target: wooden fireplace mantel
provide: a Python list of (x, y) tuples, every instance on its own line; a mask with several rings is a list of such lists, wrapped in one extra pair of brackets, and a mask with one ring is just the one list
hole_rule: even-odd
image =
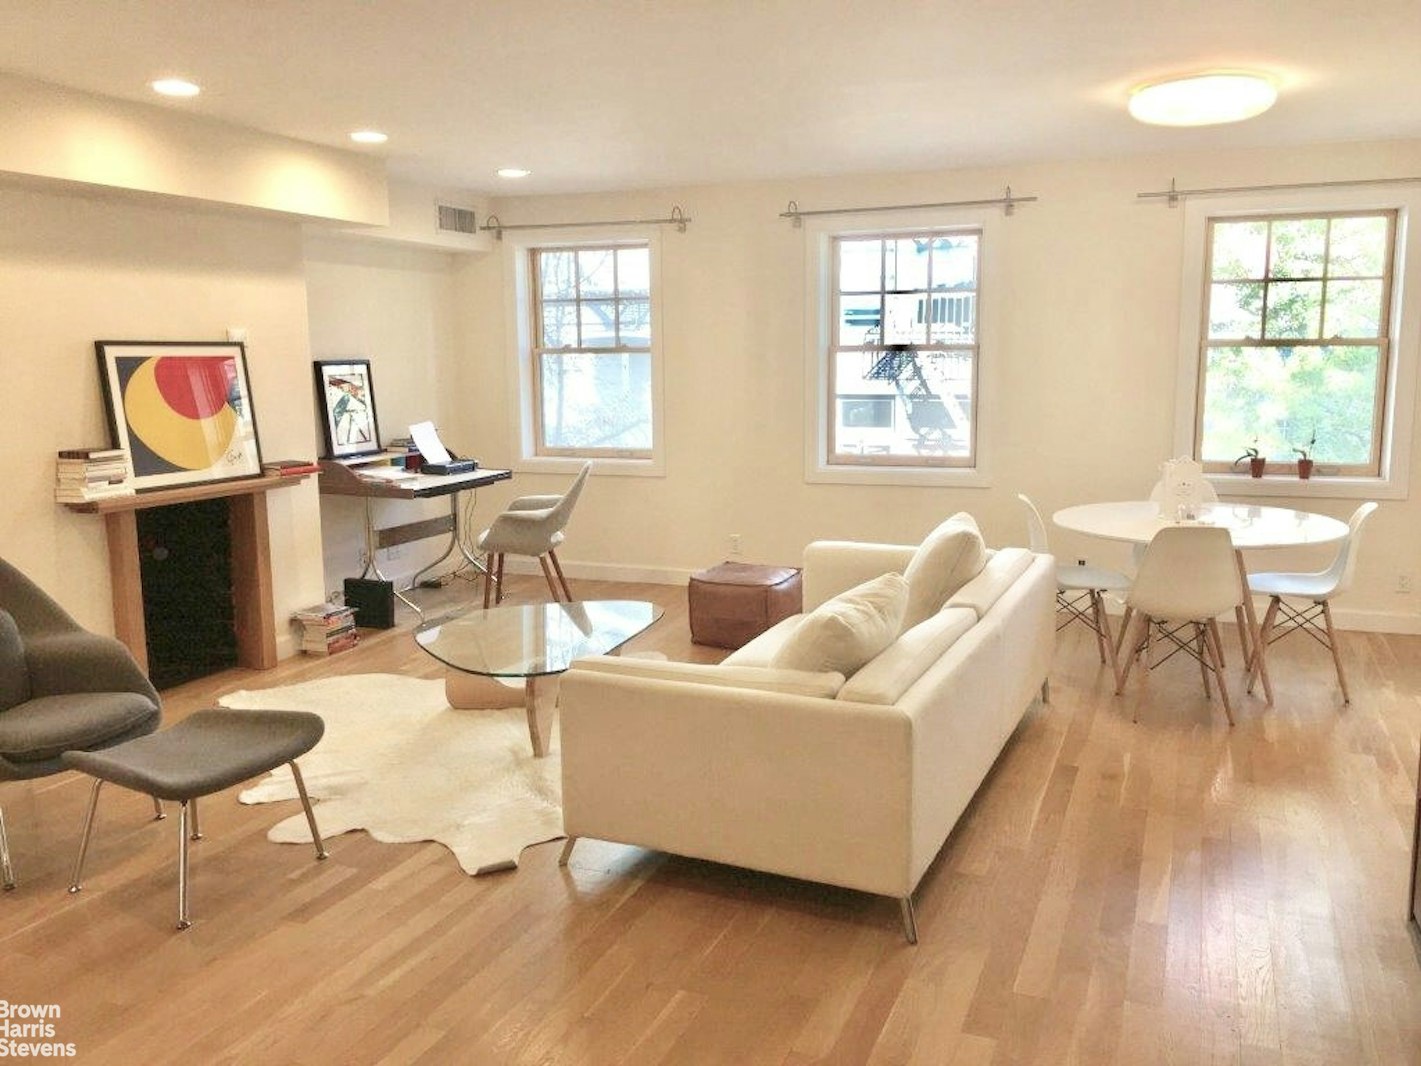
[(144, 509), (226, 497), (229, 507), (234, 624), (239, 666), (268, 670), (277, 664), (276, 636), (266, 492), (300, 483), (305, 477), (257, 477), (112, 497), (87, 502), (65, 504), (71, 511), (104, 516), (110, 563), (115, 633), (146, 672), (148, 668), (147, 645), (136, 512)]

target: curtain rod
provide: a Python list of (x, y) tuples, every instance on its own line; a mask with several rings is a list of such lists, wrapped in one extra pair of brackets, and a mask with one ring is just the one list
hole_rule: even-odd
[(801, 210), (796, 201), (790, 200), (786, 211), (780, 213), (779, 217), (791, 219), (795, 228), (802, 228), (802, 219), (808, 217), (906, 210), (918, 210), (955, 207), (1002, 206), (1005, 215), (1012, 215), (1017, 204), (1036, 202), (1039, 198), (1035, 196), (1014, 196), (1008, 184), (1002, 197), (930, 203), (808, 210)]
[(1170, 189), (1163, 191), (1149, 191), (1137, 193), (1137, 199), (1165, 199), (1170, 207), (1174, 207), (1183, 197), (1278, 191), (1399, 184), (1421, 182), (1421, 177), (1404, 177), (1323, 181), (1189, 189), (1178, 189), (1175, 180), (1171, 178)]
[(493, 230), (498, 240), (502, 240), (504, 231), (521, 230), (556, 229), (629, 225), (675, 225), (679, 232), (685, 232), (687, 224), (691, 221), (690, 217), (685, 215), (679, 205), (674, 205), (669, 216), (664, 218), (622, 219), (612, 220), (525, 224), (503, 224), (496, 215), (490, 214), (480, 229), (486, 231)]

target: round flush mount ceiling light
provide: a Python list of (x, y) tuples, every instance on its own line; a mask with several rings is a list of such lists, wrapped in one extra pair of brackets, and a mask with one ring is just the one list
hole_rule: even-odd
[(388, 135), (382, 132), (370, 129), (361, 129), (353, 132), (349, 135), (351, 140), (357, 143), (373, 145), (387, 143)]
[(1196, 126), (1236, 122), (1256, 116), (1271, 107), (1277, 98), (1277, 89), (1273, 79), (1260, 74), (1239, 72), (1217, 72), (1164, 80), (1140, 86), (1132, 91), (1128, 103), (1129, 112), (1135, 119), (1148, 124), (1175, 126)]
[(513, 167), (503, 167), (496, 171), (497, 176), (507, 179), (517, 179), (526, 177), (530, 175), (531, 171), (525, 168)]
[(172, 97), (192, 97), (198, 95), (201, 91), (199, 85), (187, 80), (173, 77), (159, 79), (150, 83), (150, 87), (159, 94)]

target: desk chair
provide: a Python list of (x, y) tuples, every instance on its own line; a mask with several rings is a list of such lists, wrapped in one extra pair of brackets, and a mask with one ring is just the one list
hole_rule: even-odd
[[(1130, 580), (1121, 573), (1081, 564), (1057, 566), (1057, 631), (1077, 620), (1096, 633), (1101, 663), (1110, 665), (1113, 673), (1118, 673), (1116, 643), (1111, 633), (1109, 619), (1104, 607), (1103, 593), (1121, 592), (1129, 588)], [(1050, 554), (1049, 540), (1045, 524), (1039, 511), (1029, 497), (1019, 493), (1018, 498), (1027, 510), (1029, 546), (1033, 552)]]
[(1122, 694), (1137, 656), (1143, 658), (1143, 669), (1149, 671), (1152, 640), (1157, 635), (1175, 646), (1161, 662), (1183, 650), (1200, 664), (1206, 695), (1211, 697), (1210, 674), (1216, 679), (1229, 725), (1235, 724), (1223, 671), (1223, 657), (1215, 617), (1239, 602), (1240, 584), (1230, 535), (1224, 528), (1181, 526), (1161, 529), (1146, 548), (1139, 572), (1127, 595), (1127, 606), (1132, 609), (1132, 622), (1123, 637), (1124, 667), (1117, 682), (1116, 695)]
[[(506, 553), (530, 556), (538, 559), (555, 602), (573, 600), (555, 550), (564, 540), (563, 531), (592, 468), (592, 462), (586, 462), (564, 495), (525, 496), (515, 499), (477, 539), (477, 546), (487, 557), (484, 587), (484, 608), (490, 607), (491, 586), (497, 586), (496, 603), (502, 603), (504, 558)], [(556, 572), (557, 585), (549, 568), (549, 561)]]
[[(65, 771), (64, 751), (104, 749), (153, 732), (161, 719), (159, 695), (127, 650), (118, 640), (84, 631), (53, 599), (6, 561), (0, 559), (0, 781), (33, 779)], [(3, 819), (0, 812), (0, 876), (7, 891), (16, 885)], [(161, 806), (155, 801), (155, 811), (161, 818)]]
[[(1271, 597), (1260, 629), (1259, 646), (1250, 662), (1248, 691), (1252, 691), (1261, 666), (1260, 658), (1270, 644), (1302, 628), (1331, 652), (1344, 703), (1351, 703), (1330, 610), (1330, 599), (1347, 590), (1352, 583), (1363, 527), (1378, 507), (1377, 503), (1368, 501), (1357, 508), (1349, 521), (1349, 531), (1331, 565), (1324, 571), (1305, 573), (1267, 572), (1249, 575), (1250, 592)], [(1300, 611), (1284, 601), (1286, 597), (1311, 601)], [(1286, 628), (1274, 635), (1274, 629), (1278, 614), (1283, 613)], [(1324, 624), (1321, 628), (1316, 624), (1319, 615)]]

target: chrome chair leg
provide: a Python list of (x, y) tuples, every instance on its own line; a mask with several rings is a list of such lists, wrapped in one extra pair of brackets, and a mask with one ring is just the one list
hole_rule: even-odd
[(199, 823), (198, 800), (195, 796), (189, 801), (190, 829), (190, 840), (197, 841), (203, 839)]
[(156, 795), (151, 797), (154, 809), (154, 820), (163, 820), (167, 817), (163, 809), (161, 801)]
[(96, 778), (93, 784), (82, 831), (80, 845), (68, 890), (71, 894), (80, 892), (82, 886), (82, 874), (94, 826), (99, 796), (103, 781)]
[(561, 867), (567, 866), (574, 848), (578, 840), (577, 836), (569, 836), (564, 844), (556, 864)]
[(328, 857), (323, 845), (323, 840), (319, 832), (307, 791), (300, 771), (296, 762), (292, 760), (289, 764), (295, 781), (315, 847), (318, 861), (323, 860)]
[(1050, 683), (1048, 678), (1042, 680), (1040, 691), (1040, 699), (1043, 704), (1050, 704)]
[(914, 945), (918, 944), (918, 934), (914, 908), (911, 896), (904, 896), (899, 899), (902, 919), (905, 936), (909, 943)]
[(188, 882), (189, 852), (189, 801), (181, 801), (179, 812), (179, 847), (178, 920), (176, 928), (181, 931), (190, 927), (192, 923), (189, 918), (189, 886)]
[(0, 877), (3, 877), (3, 886), (5, 891), (12, 891), (16, 885), (4, 822), (2, 809), (0, 811)]

